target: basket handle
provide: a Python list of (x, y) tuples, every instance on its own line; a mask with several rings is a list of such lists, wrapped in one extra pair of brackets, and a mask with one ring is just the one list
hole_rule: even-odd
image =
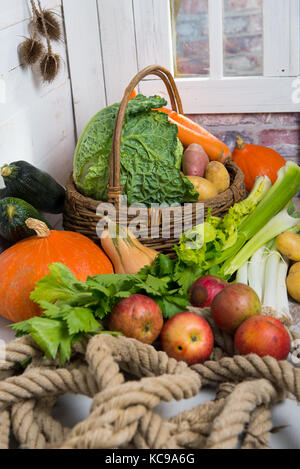
[(121, 140), (123, 125), (125, 117), (127, 106), (129, 102), (131, 94), (140, 81), (149, 75), (155, 75), (162, 79), (167, 89), (170, 99), (172, 110), (183, 114), (182, 104), (175, 81), (171, 73), (163, 67), (158, 65), (151, 65), (139, 72), (131, 81), (125, 91), (118, 113), (115, 124), (110, 161), (110, 181), (108, 189), (108, 198), (109, 202), (117, 202), (118, 199), (122, 192), (122, 188), (120, 185), (120, 171), (121, 167), (120, 162)]

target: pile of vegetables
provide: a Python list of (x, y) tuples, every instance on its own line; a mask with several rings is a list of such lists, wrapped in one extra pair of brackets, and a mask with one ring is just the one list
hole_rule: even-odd
[(252, 191), (247, 199), (232, 207), (223, 219), (209, 215), (203, 225), (198, 226), (183, 235), (179, 245), (176, 249), (179, 261), (202, 270), (202, 274), (209, 273), (228, 279), (260, 248), (279, 234), (295, 226), (300, 222), (298, 216), (289, 212), (287, 206), (300, 189), (300, 168), (293, 161), (288, 163), (278, 171), (278, 179), (270, 189), (270, 181), (265, 177), (258, 178)]
[(165, 318), (171, 317), (186, 309), (189, 303), (189, 298), (187, 292), (178, 281), (175, 262), (160, 254), (152, 266), (143, 268), (137, 275), (129, 274), (118, 274), (98, 275), (88, 278), (86, 282), (80, 282), (65, 265), (56, 262), (50, 266), (50, 273), (37, 282), (36, 287), (29, 297), (42, 308), (43, 312), (41, 317), (36, 316), (30, 319), (12, 326), (19, 336), (29, 333), (44, 351), (47, 357), (55, 358), (58, 352), (62, 364), (70, 358), (72, 344), (82, 339), (86, 333), (92, 334), (104, 332), (104, 326), (96, 319), (105, 319), (119, 300), (130, 297), (134, 294), (142, 294), (154, 300), (160, 308)]
[[(291, 202), (300, 189), (300, 168), (295, 163), (287, 162), (272, 149), (246, 144), (239, 136), (232, 157), (245, 174), (248, 197), (235, 205), (222, 217), (213, 216), (209, 210), (205, 222), (184, 233), (175, 249), (177, 257), (173, 260), (141, 244), (125, 227), (109, 222), (101, 237), (101, 249), (83, 235), (71, 232), (54, 231), (40, 212), (59, 213), (63, 210), (65, 191), (51, 176), (24, 162), (15, 162), (0, 168), (6, 187), (0, 192), (0, 236), (14, 244), (0, 255), (0, 293), (1, 315), (16, 323), (12, 326), (18, 337), (29, 333), (48, 358), (58, 358), (61, 365), (70, 359), (72, 345), (87, 335), (104, 334), (123, 334), (151, 344), (160, 338), (162, 347), (170, 356), (193, 365), (210, 357), (214, 341), (212, 332), (207, 322), (189, 310), (190, 306), (211, 308), (211, 315), (219, 328), (233, 335), (237, 351), (242, 354), (253, 353), (285, 359), (290, 351), (290, 338), (282, 323), (291, 324), (288, 294), (300, 303), (300, 216)], [(230, 185), (230, 177), (223, 163), (231, 154), (227, 146), (200, 126), (184, 116), (164, 108), (166, 101), (158, 96), (148, 98), (134, 94), (128, 106), (121, 141), (121, 184), (130, 204), (177, 203), (204, 201), (226, 191)], [(88, 124), (77, 143), (74, 161), (74, 179), (77, 187), (84, 194), (98, 200), (106, 201), (110, 169), (110, 157), (115, 120), (119, 109), (119, 103), (101, 110)], [(262, 306), (268, 306), (274, 317), (262, 315)]]

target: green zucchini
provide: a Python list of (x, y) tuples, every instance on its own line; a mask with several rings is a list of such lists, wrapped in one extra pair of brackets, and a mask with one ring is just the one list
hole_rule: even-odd
[(0, 199), (7, 198), (5, 197), (10, 197), (12, 196), (11, 191), (10, 191), (6, 188), (1, 188), (0, 191)]
[(52, 178), (48, 173), (44, 172), (27, 162), (23, 161), (18, 161), (8, 165), (4, 165), (1, 169), (1, 174), (4, 180), (5, 185), (11, 196), (24, 200), (33, 206), (37, 209), (45, 212), (54, 214), (63, 212), (65, 197), (65, 189)]
[(32, 206), (23, 200), (16, 198), (8, 197), (0, 200), (0, 236), (10, 242), (14, 243), (20, 240), (36, 234), (33, 230), (31, 230), (26, 226), (25, 222), (28, 218), (32, 218), (40, 220), (47, 224), (50, 230), (52, 228), (44, 217)]

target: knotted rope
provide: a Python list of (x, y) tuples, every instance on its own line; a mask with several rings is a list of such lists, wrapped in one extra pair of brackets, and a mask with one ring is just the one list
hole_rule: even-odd
[[(184, 362), (178, 362), (155, 348), (132, 339), (107, 335), (99, 335), (74, 346), (70, 364), (60, 369), (57, 363), (43, 358), (41, 351), (29, 337), (15, 340), (7, 346), (6, 360), (0, 363), (0, 449), (9, 448), (9, 436), (12, 431), (20, 447), (37, 449), (50, 448), (70, 448), (97, 449), (102, 448), (181, 449), (201, 449), (236, 448), (240, 440), (241, 449), (260, 449), (269, 447), (271, 425), (271, 406), (291, 393), (300, 402), (300, 371), (287, 361), (279, 362), (270, 357), (261, 358), (256, 355), (242, 356), (234, 355), (233, 338), (220, 332), (212, 322), (207, 311), (201, 311), (214, 328), (216, 346), (208, 362), (188, 367)], [(93, 398), (90, 416), (72, 429), (64, 427), (52, 417), (51, 412), (58, 398), (66, 393), (81, 394)], [(154, 410), (160, 402), (178, 401), (196, 396), (203, 386), (217, 386), (216, 399), (205, 403), (169, 419), (162, 419)], [(19, 364), (32, 360), (25, 370)], [(294, 334), (292, 338), (300, 338)]]

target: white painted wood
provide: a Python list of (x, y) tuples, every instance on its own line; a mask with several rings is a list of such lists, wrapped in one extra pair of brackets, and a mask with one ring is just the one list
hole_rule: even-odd
[[(185, 114), (235, 113), (284, 112), (300, 112), (300, 104), (292, 101), (292, 94), (294, 90), (292, 86), (294, 79), (287, 77), (276, 78), (258, 77), (234, 78), (225, 78), (221, 80), (215, 80), (207, 78), (197, 79), (192, 78), (180, 79), (176, 79), (176, 83), (178, 87), (183, 104)], [(168, 99), (163, 83), (149, 80), (141, 83), (141, 92), (147, 95), (159, 94)]]
[[(10, 27), (20, 22), (27, 20), (31, 17), (31, 10), (29, 0), (1, 0), (0, 3), (1, 14), (0, 17), (0, 30)], [(41, 4), (43, 8), (51, 9), (59, 7), (61, 3), (61, 0), (41, 0)]]
[(75, 144), (74, 139), (74, 130), (70, 86), (69, 80), (66, 80), (61, 86), (38, 98), (30, 105), (26, 107), (20, 106), (20, 110), (14, 116), (0, 124), (0, 166), (8, 162), (19, 160), (25, 160), (49, 172), (62, 183), (65, 183), (67, 175), (71, 171)]
[[(22, 21), (16, 23), (10, 27), (0, 30), (0, 76), (2, 76), (8, 72), (16, 67), (20, 66), (20, 58), (18, 54), (18, 47), (23, 41), (25, 37), (29, 37), (28, 24), (29, 26), (29, 19), (27, 18), (26, 20)], [(63, 56), (63, 60), (65, 60), (65, 46), (62, 40), (59, 42), (53, 42), (53, 51), (58, 52)], [(58, 7), (53, 11), (60, 15), (62, 10)], [(41, 38), (42, 41), (45, 45), (45, 40)]]
[(106, 102), (101, 47), (101, 41), (99, 29), (98, 9), (96, 0), (63, 0), (63, 5), (69, 61), (70, 71), (72, 86), (77, 134), (79, 137), (88, 121), (100, 110), (106, 106)]
[(264, 33), (264, 76), (296, 76), (299, 72), (299, 0), (263, 0), (263, 7)]
[(102, 48), (107, 104), (109, 105), (121, 100), (124, 92), (125, 88), (138, 70), (137, 61), (135, 31), (134, 24), (132, 0), (98, 0), (98, 7), (100, 30), (100, 35)]
[(25, 68), (21, 66), (17, 50), (19, 45), (23, 40), (21, 36), (26, 33), (27, 27), (27, 22), (21, 22), (0, 32), (0, 55), (1, 59), (0, 66), (0, 77), (5, 84), (6, 90), (6, 100), (4, 104), (0, 105), (0, 123), (4, 120), (6, 121), (22, 108), (30, 105), (38, 98), (51, 91), (65, 82), (68, 77), (68, 70), (66, 52), (63, 42), (53, 45), (53, 50), (60, 55), (62, 62), (61, 68), (59, 74), (52, 83), (43, 83), (39, 70), (38, 64), (31, 68)]
[(223, 70), (223, 0), (211, 0), (208, 2), (209, 8), (209, 38), (210, 60), (210, 78), (215, 79), (222, 78), (224, 73)]
[(290, 25), (290, 72), (291, 76), (296, 76), (300, 75), (300, 0), (291, 0), (290, 12), (290, 16), (291, 20)]
[(139, 71), (152, 64), (159, 64), (172, 71), (174, 66), (173, 59), (172, 44), (171, 13), (169, 0), (133, 0), (135, 28), (138, 67)]
[[(1, 0), (0, 56), (0, 78), (2, 86), (5, 90), (5, 97), (1, 96), (0, 111), (0, 166), (5, 163), (21, 159), (28, 161), (51, 174), (61, 183), (65, 183), (67, 175), (71, 170), (75, 145), (73, 111), (71, 89), (64, 40), (53, 44), (53, 50), (61, 56), (62, 66), (58, 75), (52, 83), (43, 83), (38, 70), (38, 63), (33, 69), (21, 67), (17, 49), (24, 36), (28, 36), (28, 29), (30, 13), (27, 0)], [(60, 0), (42, 0), (42, 7), (51, 8), (61, 16)], [(0, 186), (4, 185), (1, 177)], [(52, 221), (57, 222), (57, 218)]]

